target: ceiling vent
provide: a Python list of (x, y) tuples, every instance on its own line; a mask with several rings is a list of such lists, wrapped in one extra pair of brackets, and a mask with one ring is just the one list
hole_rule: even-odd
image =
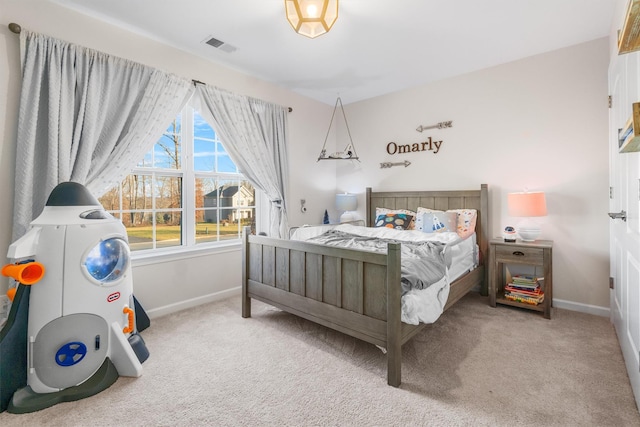
[(224, 52), (231, 53), (237, 50), (237, 48), (224, 42), (213, 37), (209, 37), (203, 41), (205, 43)]

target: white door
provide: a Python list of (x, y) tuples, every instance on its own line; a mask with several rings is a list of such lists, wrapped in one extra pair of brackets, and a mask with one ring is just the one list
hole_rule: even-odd
[(640, 153), (618, 153), (618, 130), (623, 127), (632, 114), (632, 104), (640, 101), (639, 85), (640, 81), (640, 52), (613, 57), (609, 72), (609, 92), (612, 97), (609, 126), (610, 170), (610, 215), (625, 212), (627, 218), (610, 218), (610, 272), (614, 286), (610, 294), (611, 320), (614, 324), (621, 347), (637, 405), (640, 407), (640, 220), (639, 210), (640, 202)]

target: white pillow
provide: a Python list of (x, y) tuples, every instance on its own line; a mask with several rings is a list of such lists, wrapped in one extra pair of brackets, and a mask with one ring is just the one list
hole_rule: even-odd
[(422, 214), (422, 231), (426, 233), (457, 232), (457, 214), (454, 212), (441, 212), (426, 212)]
[[(455, 213), (457, 217), (456, 223), (457, 225), (455, 230), (462, 239), (466, 238), (475, 233), (477, 218), (477, 211), (474, 209), (453, 209), (445, 211), (451, 213)], [(444, 213), (446, 212), (427, 208), (419, 207), (417, 210), (415, 222), (415, 229), (417, 230), (429, 232), (432, 225), (429, 221), (426, 224), (427, 230), (424, 230), (423, 218), (425, 213)]]

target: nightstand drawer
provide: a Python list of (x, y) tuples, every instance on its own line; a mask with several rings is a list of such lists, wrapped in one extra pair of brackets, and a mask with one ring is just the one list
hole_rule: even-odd
[(523, 263), (535, 265), (543, 265), (543, 250), (539, 248), (531, 247), (503, 245), (494, 245), (496, 253), (496, 258), (499, 262), (510, 263), (508, 262), (517, 263)]

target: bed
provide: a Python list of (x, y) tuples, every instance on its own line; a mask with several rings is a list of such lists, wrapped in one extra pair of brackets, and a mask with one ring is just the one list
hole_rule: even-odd
[[(243, 231), (243, 252), (242, 317), (251, 317), (251, 299), (256, 299), (298, 316), (386, 349), (387, 359), (387, 383), (397, 388), (401, 383), (401, 346), (418, 333), (426, 324), (413, 325), (401, 322), (401, 248), (399, 243), (388, 243), (386, 253), (380, 253), (320, 245), (304, 241), (295, 241), (252, 235), (247, 227)], [(375, 222), (376, 208), (416, 210), (421, 207), (442, 211), (457, 209), (475, 209), (477, 213), (475, 236), (479, 254), (479, 266), (451, 282), (444, 310), (450, 307), (473, 288), (479, 288), (482, 295), (487, 295), (487, 272), (485, 264), (488, 259), (488, 185), (482, 184), (478, 190), (440, 191), (375, 192), (370, 188), (366, 188), (366, 224), (369, 228)]]

